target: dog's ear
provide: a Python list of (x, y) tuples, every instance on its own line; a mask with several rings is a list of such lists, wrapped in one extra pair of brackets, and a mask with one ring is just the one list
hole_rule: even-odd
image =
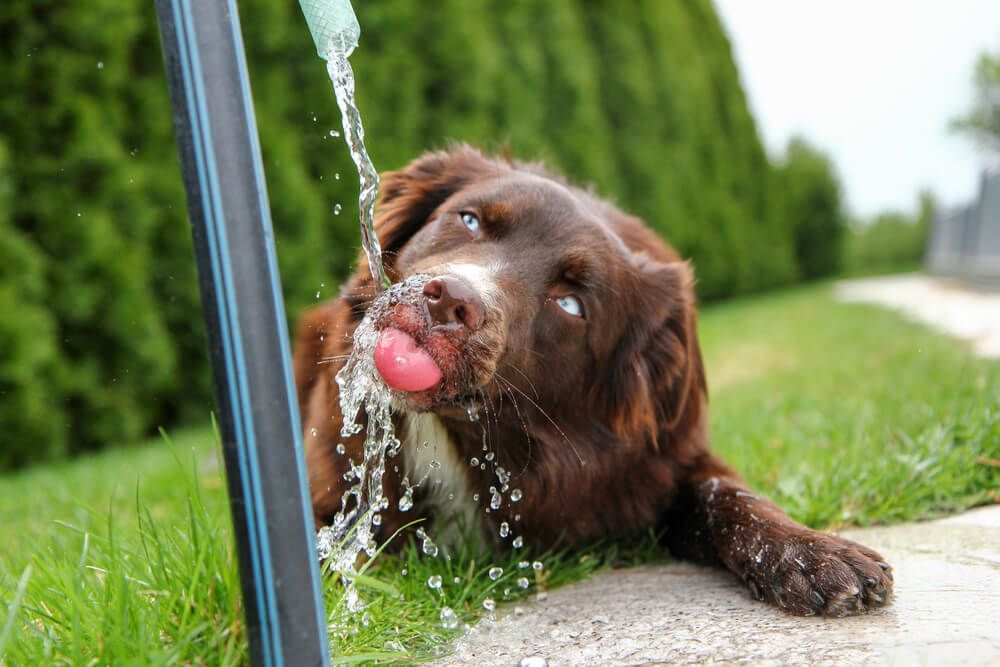
[(386, 264), (389, 269), (395, 254), (428, 220), (432, 213), (451, 195), (476, 180), (504, 169), (502, 163), (486, 158), (477, 150), (467, 145), (461, 144), (445, 150), (427, 153), (412, 162), (402, 170), (386, 173), (382, 180), (375, 224), (377, 236), (386, 255)]
[(631, 441), (648, 443), (655, 447), (664, 439), (674, 434), (680, 435), (700, 426), (707, 389), (697, 336), (693, 273), (688, 263), (681, 261), (662, 263), (643, 258), (637, 263), (637, 299), (625, 333), (620, 340), (604, 381), (603, 399), (610, 410), (610, 426), (615, 433)]

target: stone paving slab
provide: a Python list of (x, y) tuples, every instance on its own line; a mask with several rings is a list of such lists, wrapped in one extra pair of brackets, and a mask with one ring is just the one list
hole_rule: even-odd
[(1000, 665), (1000, 506), (990, 506), (940, 521), (847, 531), (842, 534), (878, 549), (895, 567), (896, 592), (891, 606), (862, 616), (840, 619), (792, 617), (750, 598), (736, 578), (724, 571), (682, 563), (610, 571), (580, 583), (551, 591), (545, 600), (519, 604), (521, 614), (504, 607), (498, 620), (482, 622), (457, 641), (453, 655), (434, 663), (442, 665), (516, 665), (527, 656), (542, 656), (552, 665), (735, 664), (761, 665), (832, 664), (914, 665)]

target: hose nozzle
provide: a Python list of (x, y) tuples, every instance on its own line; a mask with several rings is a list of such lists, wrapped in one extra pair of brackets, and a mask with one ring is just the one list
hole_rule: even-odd
[(360, 26), (349, 0), (300, 0), (300, 4), (320, 57), (325, 60), (332, 51), (348, 56), (357, 45), (360, 35)]

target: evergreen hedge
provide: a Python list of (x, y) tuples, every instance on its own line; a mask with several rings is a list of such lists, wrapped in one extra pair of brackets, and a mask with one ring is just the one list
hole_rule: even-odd
[(832, 162), (828, 156), (801, 137), (793, 137), (789, 142), (783, 159), (777, 168), (777, 191), (780, 213), (790, 233), (796, 265), (802, 278), (813, 279), (832, 275), (841, 269), (843, 255), (843, 240), (848, 228), (842, 201), (841, 187)]
[[(0, 177), (0, 413), (0, 468), (134, 439), (189, 417), (203, 419), (209, 410), (210, 388), (194, 267), (152, 2), (145, 0), (92, 0), (86, 4), (46, 0), (6, 0), (0, 6), (0, 141), (7, 149)], [(421, 152), (455, 138), (528, 158), (541, 158), (647, 219), (695, 263), (702, 298), (715, 298), (790, 282), (797, 273), (792, 236), (776, 202), (779, 187), (747, 108), (726, 35), (709, 0), (547, 0), (443, 0), (433, 3), (381, 0), (356, 3), (364, 35), (353, 59), (372, 158), (381, 170), (398, 168)], [(331, 297), (356, 254), (356, 177), (342, 140), (329, 134), (341, 128), (332, 92), (295, 1), (243, 0), (240, 4), (289, 315), (320, 298)]]

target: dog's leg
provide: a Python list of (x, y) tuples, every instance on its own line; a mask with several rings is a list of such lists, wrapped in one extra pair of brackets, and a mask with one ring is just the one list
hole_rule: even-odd
[(774, 503), (749, 491), (739, 476), (718, 459), (707, 455), (683, 483), (667, 518), (666, 543), (675, 555), (705, 562), (720, 562), (742, 579), (755, 598), (768, 601), (789, 612), (804, 615), (820, 614), (834, 616), (853, 614), (885, 603), (891, 594), (893, 581), (891, 568), (878, 553), (857, 543), (833, 535), (812, 530), (795, 522)]

